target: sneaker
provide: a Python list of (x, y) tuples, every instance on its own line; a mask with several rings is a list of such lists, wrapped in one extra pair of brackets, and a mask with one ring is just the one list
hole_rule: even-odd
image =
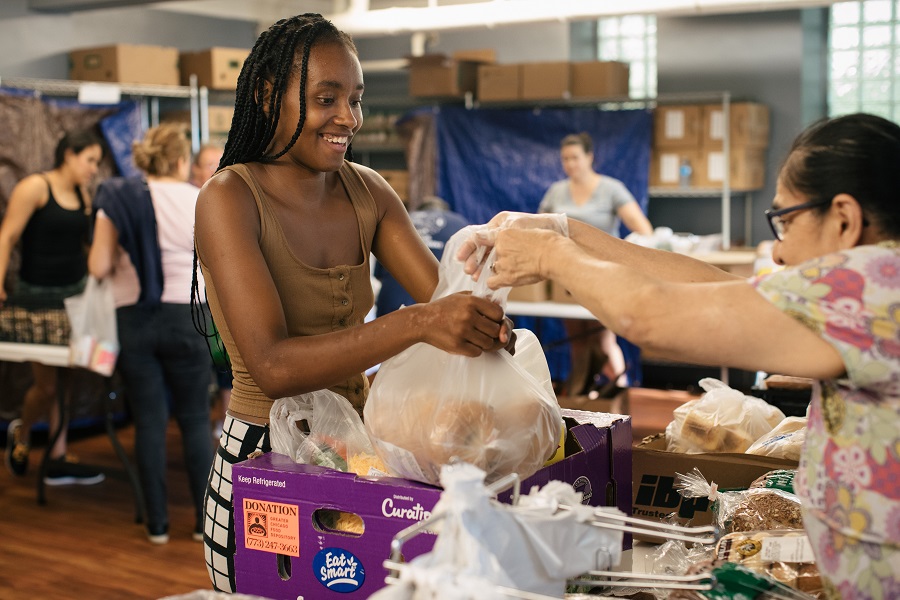
[(29, 444), (19, 441), (22, 425), (21, 419), (15, 419), (9, 423), (7, 431), (7, 442), (5, 454), (5, 461), (8, 468), (13, 475), (20, 476), (24, 476), (27, 470), (30, 448)]
[(150, 543), (158, 545), (167, 544), (169, 540), (168, 527), (164, 525), (158, 525), (154, 526), (148, 525), (147, 532), (147, 536)]
[(79, 465), (65, 458), (64, 459), (50, 462), (44, 477), (44, 483), (49, 486), (76, 485), (92, 485), (97, 484), (105, 480), (105, 474), (85, 466)]

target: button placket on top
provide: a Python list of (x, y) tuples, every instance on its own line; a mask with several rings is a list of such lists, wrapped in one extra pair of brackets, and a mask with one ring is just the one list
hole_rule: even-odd
[(344, 327), (348, 326), (352, 311), (351, 294), (349, 289), (350, 285), (350, 278), (346, 268), (340, 267), (333, 270), (335, 296), (335, 300), (339, 299), (339, 306), (336, 306), (337, 323), (339, 327)]

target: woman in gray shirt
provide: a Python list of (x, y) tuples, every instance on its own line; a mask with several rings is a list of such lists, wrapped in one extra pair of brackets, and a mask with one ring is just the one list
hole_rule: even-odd
[[(561, 142), (560, 155), (563, 168), (568, 178), (552, 184), (545, 194), (538, 209), (539, 213), (563, 213), (573, 219), (586, 223), (617, 237), (620, 222), (632, 231), (644, 235), (652, 235), (652, 227), (636, 200), (620, 180), (597, 173), (594, 169), (593, 141), (587, 133), (567, 135)], [(595, 353), (602, 363), (601, 373), (618, 386), (627, 386), (625, 359), (614, 334), (608, 329), (598, 327), (595, 321), (565, 318), (564, 322), (570, 342), (571, 369), (567, 385), (567, 394), (574, 395), (584, 393), (588, 379), (593, 377), (592, 357)]]

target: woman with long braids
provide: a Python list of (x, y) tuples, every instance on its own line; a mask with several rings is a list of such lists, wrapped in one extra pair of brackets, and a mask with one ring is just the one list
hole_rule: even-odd
[[(473, 356), (505, 346), (511, 336), (500, 306), (464, 293), (427, 303), (438, 282), (438, 263), (416, 232), (400, 199), (378, 173), (345, 160), (352, 138), (362, 124), (363, 75), (353, 41), (318, 14), (306, 14), (279, 21), (260, 35), (239, 76), (235, 113), (219, 172), (203, 187), (197, 204), (195, 238), (197, 257), (205, 280), (209, 307), (231, 361), (234, 380), (232, 397), (207, 489), (205, 530), (206, 560), (215, 589), (234, 591), (234, 538), (231, 467), (256, 450), (270, 450), (267, 422), (274, 399), (327, 388), (344, 396), (361, 412), (369, 387), (362, 371), (421, 341), (451, 352)], [(365, 323), (364, 318), (374, 301), (370, 280), (370, 251), (420, 303)]]

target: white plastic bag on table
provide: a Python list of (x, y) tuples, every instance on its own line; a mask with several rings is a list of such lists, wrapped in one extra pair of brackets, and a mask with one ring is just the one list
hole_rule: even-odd
[(64, 303), (71, 327), (69, 346), (69, 360), (71, 365), (85, 368), (105, 376), (112, 376), (120, 348), (117, 334), (116, 311), (111, 282), (108, 278), (101, 281), (89, 276), (85, 289), (82, 293), (65, 299)]
[[(473, 358), (449, 353), (424, 343), (414, 345), (383, 363), (371, 389), (364, 411), (364, 423), (378, 454), (392, 472), (403, 477), (438, 485), (441, 467), (455, 457), (484, 469), (489, 483), (514, 472), (525, 478), (536, 472), (556, 451), (563, 425), (559, 406), (552, 388), (545, 356), (534, 334), (526, 330), (516, 330), (517, 340), (515, 357), (503, 350)], [(486, 287), (487, 276), (476, 282), (463, 272), (463, 264), (455, 258), (460, 246), (486, 226), (470, 226), (459, 231), (449, 240), (444, 250), (439, 283), (432, 300), (460, 291), (468, 291), (504, 304), (509, 287), (492, 292)]]
[(359, 475), (372, 475), (371, 468), (383, 472), (383, 466), (377, 459), (360, 417), (347, 399), (327, 389), (280, 399), (275, 401), (270, 411), (270, 438), (273, 451), (290, 457), (299, 463), (322, 466), (338, 470), (355, 472)]
[(697, 453), (716, 452), (743, 453), (755, 441), (769, 432), (786, 417), (782, 411), (760, 399), (746, 395), (713, 378), (704, 378), (699, 383), (706, 392), (701, 398), (687, 402), (673, 411), (673, 421), (666, 427), (667, 450), (671, 452)]

